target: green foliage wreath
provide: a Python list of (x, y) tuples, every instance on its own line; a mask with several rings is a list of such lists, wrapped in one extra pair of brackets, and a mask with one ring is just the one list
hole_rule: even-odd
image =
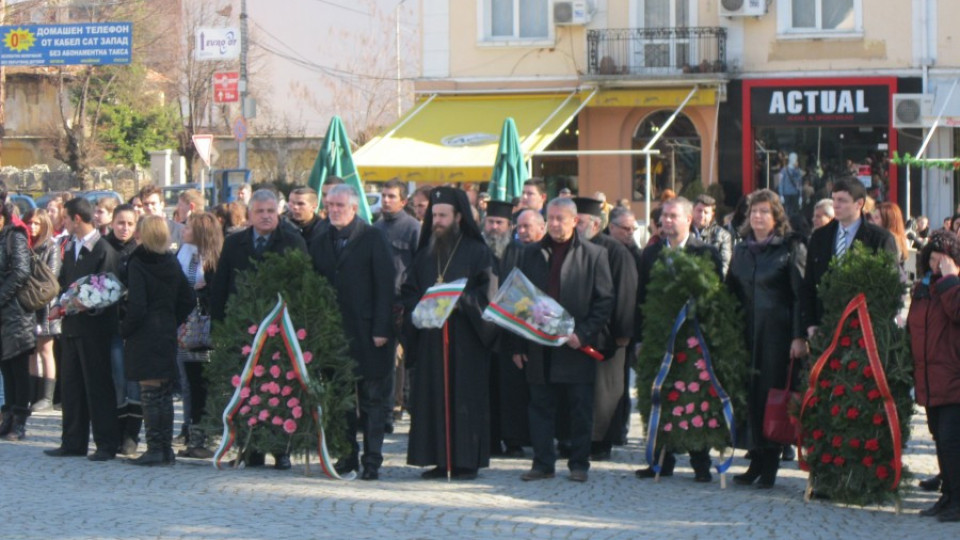
[[(802, 416), (804, 463), (811, 472), (814, 489), (838, 502), (861, 505), (882, 503), (900, 497), (903, 481), (892, 489), (894, 452), (890, 428), (874, 373), (869, 364), (860, 323), (854, 316), (844, 321), (836, 349), (826, 361), (814, 388), (813, 396)], [(913, 384), (912, 363), (906, 331), (896, 325), (895, 318), (901, 307), (906, 285), (902, 283), (895, 256), (883, 250), (875, 254), (857, 242), (843, 258), (833, 260), (819, 287), (818, 295), (823, 301), (824, 313), (818, 335), (811, 342), (812, 358), (819, 359), (829, 347), (844, 311), (851, 300), (861, 293), (865, 294), (880, 362), (896, 407), (903, 447), (909, 438), (913, 404), (910, 392)]]
[[(639, 308), (644, 311), (643, 344), (637, 363), (638, 408), (647, 421), (651, 405), (652, 385), (663, 361), (672, 327), (679, 311), (689, 299), (693, 299), (693, 309), (676, 337), (674, 363), (662, 387), (663, 408), (660, 439), (671, 450), (682, 452), (707, 448), (725, 449), (731, 445), (727, 429), (709, 428), (719, 419), (719, 428), (724, 426), (719, 412), (719, 403), (708, 381), (701, 378), (699, 346), (690, 339), (694, 335), (691, 321), (696, 317), (703, 333), (717, 379), (730, 398), (737, 424), (745, 417), (746, 389), (749, 362), (744, 343), (743, 321), (736, 299), (721, 282), (713, 263), (707, 256), (695, 256), (679, 250), (664, 250), (653, 267), (646, 302)], [(694, 416), (701, 416), (705, 429), (694, 429), (690, 408)], [(662, 431), (671, 419), (676, 420), (669, 431)], [(681, 415), (673, 415), (678, 407), (684, 409)], [(690, 382), (696, 382), (696, 391), (691, 391)], [(685, 420), (688, 427), (677, 427)]]
[[(350, 452), (346, 436), (346, 411), (354, 409), (355, 393), (354, 361), (349, 356), (347, 340), (342, 330), (341, 318), (335, 292), (326, 279), (316, 273), (307, 254), (292, 250), (280, 255), (268, 253), (261, 262), (237, 276), (237, 291), (227, 302), (225, 320), (214, 325), (212, 336), (215, 347), (205, 373), (210, 382), (205, 423), (211, 433), (219, 433), (223, 428), (221, 416), (235, 390), (236, 377), (244, 367), (253, 337), (250, 328), (259, 325), (277, 303), (278, 294), (282, 295), (295, 328), (302, 329), (300, 344), (305, 357), (310, 359), (306, 366), (310, 377), (309, 391), (279, 396), (281, 404), (275, 406), (259, 405), (270, 414), (284, 412), (289, 397), (297, 397), (304, 412), (316, 411), (318, 405), (322, 407), (323, 415), (321, 420), (328, 448), (334, 456)], [(317, 433), (313, 421), (299, 422), (295, 433), (286, 432), (283, 426), (262, 422), (252, 427), (244, 421), (237, 423), (237, 443), (243, 447), (263, 452), (304, 452), (317, 449)], [(253, 380), (251, 386), (253, 390), (271, 382), (269, 370), (275, 363), (284, 373), (290, 369), (281, 339), (268, 339), (261, 354), (262, 363), (268, 370)], [(283, 376), (272, 378), (284, 383)]]

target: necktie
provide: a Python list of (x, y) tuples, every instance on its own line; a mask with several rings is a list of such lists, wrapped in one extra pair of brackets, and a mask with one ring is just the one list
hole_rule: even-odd
[(838, 237), (835, 249), (836, 257), (841, 259), (845, 253), (847, 249), (846, 234), (846, 230), (841, 227), (839, 237)]
[(266, 238), (260, 235), (255, 241), (255, 252), (258, 256), (263, 253), (266, 243)]

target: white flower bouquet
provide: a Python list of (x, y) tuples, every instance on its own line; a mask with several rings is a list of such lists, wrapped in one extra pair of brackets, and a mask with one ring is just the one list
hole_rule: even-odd
[(126, 292), (126, 288), (113, 273), (109, 273), (87, 275), (72, 283), (60, 297), (58, 304), (67, 316), (85, 311), (108, 307), (118, 302)]
[(440, 283), (428, 288), (411, 315), (414, 326), (421, 329), (431, 328), (435, 329), (442, 328), (445, 322), (449, 317), (467, 284), (467, 278), (462, 278), (449, 283)]

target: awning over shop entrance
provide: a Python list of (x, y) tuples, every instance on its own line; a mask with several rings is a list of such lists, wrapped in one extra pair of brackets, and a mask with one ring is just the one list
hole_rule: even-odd
[(506, 117), (514, 119), (525, 156), (541, 151), (548, 146), (573, 118), (580, 104), (580, 95), (575, 92), (566, 94), (490, 96), (432, 96), (419, 104), (385, 133), (374, 138), (354, 154), (354, 160), (365, 182), (382, 182), (395, 177), (420, 183), (479, 182), (488, 181), (495, 161), (499, 135)]

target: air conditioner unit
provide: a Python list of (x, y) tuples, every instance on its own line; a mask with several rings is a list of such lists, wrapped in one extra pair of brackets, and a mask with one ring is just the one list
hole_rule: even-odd
[(898, 129), (907, 128), (921, 128), (925, 126), (924, 117), (928, 117), (932, 116), (933, 108), (933, 96), (928, 94), (894, 94), (893, 99), (892, 112), (893, 126)]
[(767, 0), (720, 0), (720, 15), (728, 17), (748, 17), (752, 16), (757, 17), (767, 14)]
[(559, 26), (562, 25), (568, 26), (581, 25), (587, 25), (590, 21), (590, 13), (588, 4), (586, 0), (573, 0), (571, 1), (560, 1), (554, 3), (554, 23)]

